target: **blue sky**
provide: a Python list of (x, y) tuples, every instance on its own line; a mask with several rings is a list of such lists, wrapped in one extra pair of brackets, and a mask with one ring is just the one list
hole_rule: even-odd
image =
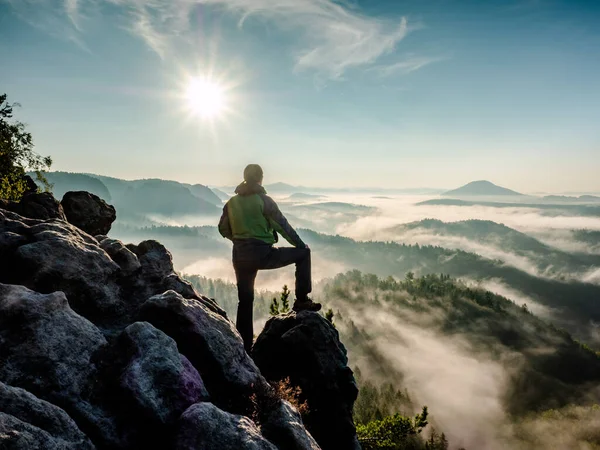
[[(40, 153), (53, 155), (56, 170), (91, 172), (127, 178), (157, 177), (215, 185), (231, 185), (238, 181), (244, 165), (256, 161), (265, 167), (267, 180), (319, 186), (455, 187), (475, 179), (486, 179), (523, 191), (600, 191), (600, 1), (522, 0), (493, 2), (442, 0), (332, 2), (321, 0), (0, 0), (0, 57), (3, 62), (0, 89), (22, 105), (17, 116), (29, 125)], [(184, 95), (189, 78), (209, 74), (224, 87), (228, 111), (210, 121), (191, 115)]]

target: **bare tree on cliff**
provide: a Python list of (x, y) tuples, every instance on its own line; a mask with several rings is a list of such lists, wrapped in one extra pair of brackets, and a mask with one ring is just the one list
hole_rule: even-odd
[(0, 94), (0, 198), (18, 201), (31, 186), (27, 183), (26, 170), (34, 171), (37, 179), (48, 189), (49, 185), (42, 171), (49, 169), (53, 160), (48, 156), (44, 157), (34, 152), (32, 134), (27, 132), (23, 123), (18, 121), (12, 121), (14, 107), (20, 105), (7, 103), (7, 94)]

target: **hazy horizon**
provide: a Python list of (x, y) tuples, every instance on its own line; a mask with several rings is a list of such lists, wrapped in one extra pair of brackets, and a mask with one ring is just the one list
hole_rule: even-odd
[[(399, 187), (386, 187), (374, 185), (344, 185), (339, 186), (311, 185), (296, 185), (284, 179), (279, 179), (272, 180), (264, 179), (264, 187), (282, 184), (287, 185), (298, 190), (290, 193), (304, 193), (302, 189), (309, 190), (309, 193), (317, 193), (322, 190), (325, 195), (327, 191), (370, 192), (377, 193), (378, 191), (384, 194), (387, 192), (392, 193), (396, 191), (399, 193), (413, 191), (423, 191), (414, 195), (432, 196), (453, 190), (475, 181), (488, 181), (499, 186), (499, 185), (491, 180), (486, 180), (474, 179), (467, 181), (462, 185), (437, 187), (422, 185)], [(243, 181), (240, 175), (237, 182), (229, 185), (225, 184), (214, 184), (206, 183), (199, 179), (187, 181), (177, 178), (118, 176), (105, 173), (81, 172), (59, 170), (54, 168), (50, 172), (59, 172), (114, 178), (129, 181), (138, 181), (154, 179), (165, 181), (172, 181), (187, 184), (198, 184), (206, 186), (212, 189), (217, 189), (233, 195), (233, 191), (238, 184)], [(526, 196), (535, 196), (556, 195), (573, 196), (590, 194), (591, 195), (600, 194), (600, 187), (597, 191), (593, 190), (576, 191), (567, 189), (563, 190), (552, 191), (522, 191), (520, 193)], [(504, 185), (499, 187), (509, 188), (513, 187)]]

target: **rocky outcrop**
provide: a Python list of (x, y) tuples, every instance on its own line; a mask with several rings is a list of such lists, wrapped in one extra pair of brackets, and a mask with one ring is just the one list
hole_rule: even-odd
[(0, 382), (0, 447), (14, 449), (51, 448), (61, 449), (86, 450), (94, 448), (93, 444), (79, 429), (73, 420), (69, 417), (65, 411), (50, 403), (36, 397), (23, 389), (12, 387)]
[(351, 450), (360, 449), (352, 417), (352, 409), (358, 393), (358, 389), (348, 362), (346, 349), (340, 341), (338, 333), (331, 323), (315, 312), (304, 311), (274, 317), (269, 320), (253, 347), (253, 358), (264, 376), (270, 381), (282, 380), (289, 377), (292, 384), (301, 388), (302, 398), (308, 405), (308, 412), (304, 418), (304, 423), (323, 450)]
[(171, 255), (166, 248), (156, 241), (145, 241), (137, 245), (125, 245), (119, 241), (100, 235), (94, 238), (71, 224), (61, 220), (44, 221), (25, 218), (0, 208), (0, 282), (22, 285), (42, 293), (49, 293), (60, 290), (65, 293), (72, 308), (102, 328), (122, 328), (131, 323), (138, 309), (149, 297), (172, 289), (187, 298), (194, 298), (225, 318), (225, 313), (214, 301), (196, 292), (190, 284), (179, 277), (174, 271)]
[(92, 236), (99, 235), (106, 235), (110, 231), (112, 223), (116, 220), (116, 213), (115, 208), (96, 195), (83, 191), (70, 191), (64, 194), (61, 204), (66, 218), (69, 222)]
[[(294, 407), (278, 398), (246, 351), (238, 332), (215, 301), (198, 293), (174, 272), (171, 254), (156, 240), (127, 245), (101, 234), (94, 236), (60, 218), (33, 219), (0, 208), (0, 448), (80, 449), (135, 449), (142, 448), (319, 450), (319, 445), (303, 425), (302, 419)], [(337, 362), (293, 374), (287, 360), (281, 371), (275, 370), (279, 356), (265, 366), (271, 375), (287, 373), (306, 390), (310, 404), (317, 408), (320, 404), (311, 397), (321, 392), (330, 400), (343, 399), (345, 408), (326, 410), (346, 414), (351, 396), (337, 395), (345, 385), (339, 373), (331, 370), (343, 364), (337, 335), (310, 316), (305, 321), (316, 339), (330, 339), (335, 350), (328, 354), (318, 341), (296, 340), (291, 347), (308, 362), (330, 357)], [(336, 378), (315, 381), (330, 386), (322, 392), (311, 388), (304, 378), (309, 375)], [(331, 432), (351, 433), (337, 423)], [(309, 420), (320, 417), (316, 408)], [(292, 320), (304, 320), (300, 314)]]
[(176, 450), (277, 450), (277, 448), (263, 437), (255, 424), (247, 417), (226, 413), (210, 403), (199, 403), (191, 407), (182, 415), (175, 446)]

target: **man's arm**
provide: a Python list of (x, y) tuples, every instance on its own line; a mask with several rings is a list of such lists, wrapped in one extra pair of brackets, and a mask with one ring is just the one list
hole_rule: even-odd
[(232, 240), (233, 238), (233, 234), (230, 223), (229, 219), (228, 210), (228, 206), (229, 205), (225, 204), (222, 215), (219, 222), (218, 228), (221, 235), (225, 238)]
[(263, 212), (269, 221), (274, 230), (280, 234), (292, 245), (298, 248), (307, 248), (306, 244), (301, 239), (282, 213), (273, 199), (266, 195), (261, 195), (264, 203), (264, 208)]

